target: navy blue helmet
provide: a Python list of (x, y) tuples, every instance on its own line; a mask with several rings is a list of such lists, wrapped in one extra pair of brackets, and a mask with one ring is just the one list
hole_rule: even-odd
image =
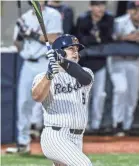
[(59, 36), (54, 42), (52, 45), (52, 49), (62, 49), (66, 48), (70, 46), (78, 46), (79, 47), (79, 51), (83, 50), (84, 49), (84, 45), (80, 44), (78, 40), (75, 36), (67, 34), (66, 34)]

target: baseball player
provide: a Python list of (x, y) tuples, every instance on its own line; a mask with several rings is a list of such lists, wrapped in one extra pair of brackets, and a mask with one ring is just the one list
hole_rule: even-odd
[[(80, 15), (78, 19), (77, 20), (76, 29), (77, 27), (77, 34), (80, 41), (82, 43), (87, 47), (91, 49), (91, 46), (100, 44), (108, 43), (112, 41), (113, 26), (114, 20), (113, 16), (106, 11), (106, 9), (107, 1), (94, 1), (94, 0), (89, 2), (89, 10)], [(96, 56), (94, 59), (87, 57), (86, 57), (84, 62), (82, 59), (82, 62), (80, 61), (82, 65), (86, 65), (94, 71), (95, 77), (95, 81), (92, 90), (92, 99), (90, 103), (90, 110), (89, 123), (87, 129), (96, 134), (100, 131), (101, 127), (101, 124), (103, 116), (104, 108), (106, 97), (107, 96), (105, 88), (106, 78), (106, 74), (107, 58), (105, 57)]]
[[(65, 166), (65, 165), (76, 166), (82, 165), (83, 166), (92, 166), (91, 162), (83, 152), (82, 153), (83, 134), (87, 124), (88, 116), (88, 103), (89, 93), (94, 80), (94, 76), (91, 70), (87, 68), (83, 68), (78, 64), (79, 56), (79, 52), (85, 47), (79, 43), (77, 38), (74, 36), (66, 34), (67, 35), (63, 35), (56, 39), (52, 46), (53, 50), (50, 50), (47, 54), (49, 59), (48, 70), (45, 72), (41, 73), (34, 78), (32, 90), (32, 95), (33, 99), (42, 103), (44, 114), (44, 127), (41, 137), (41, 144), (42, 150), (45, 156), (50, 159), (54, 161), (54, 165)], [(61, 50), (62, 48), (60, 56), (65, 57), (60, 60), (58, 52)]]
[[(26, 152), (30, 152), (30, 127), (31, 123), (32, 109), (36, 103), (32, 98), (29, 89), (31, 89), (33, 79), (35, 75), (41, 72), (46, 71), (47, 67), (48, 61), (45, 56), (44, 56), (47, 51), (47, 47), (46, 47), (44, 42), (44, 38), (42, 34), (41, 28), (38, 21), (36, 16), (33, 10), (29, 10), (24, 14), (22, 16), (17, 22), (14, 33), (14, 41), (16, 45), (18, 44), (19, 40), (19, 33), (21, 39), (21, 34), (24, 39), (23, 48), (20, 52), (20, 56), (24, 59), (24, 62), (21, 71), (19, 80), (18, 93), (18, 106), (17, 104), (18, 111), (18, 115), (17, 128), (18, 132), (17, 143), (17, 148), (9, 148), (8, 147), (7, 152), (12, 153), (18, 152), (22, 153)], [(58, 11), (52, 8), (48, 7), (45, 6), (44, 1), (40, 1), (41, 6), (45, 24), (45, 27), (48, 35), (48, 39), (50, 43), (54, 43), (53, 42), (58, 36), (58, 35), (63, 33), (62, 26), (62, 20), (61, 16)]]
[[(138, 98), (138, 86), (139, 78), (138, 80), (139, 73), (139, 69), (138, 64), (139, 60), (138, 57), (133, 56), (131, 55), (132, 56), (122, 57), (117, 56), (109, 59), (109, 65), (112, 82), (113, 82), (114, 90), (112, 113), (113, 117), (113, 126), (115, 129), (115, 134), (118, 134), (120, 137), (124, 134), (128, 134), (132, 124), (134, 112), (135, 110)], [(115, 19), (115, 34), (118, 40), (125, 41), (139, 42), (139, 2), (138, 4), (135, 2), (131, 2), (129, 7), (131, 7), (131, 11), (130, 14), (126, 14), (123, 16), (119, 17)], [(124, 133), (120, 131), (119, 132), (117, 127), (119, 123), (122, 123), (122, 128), (124, 131)]]

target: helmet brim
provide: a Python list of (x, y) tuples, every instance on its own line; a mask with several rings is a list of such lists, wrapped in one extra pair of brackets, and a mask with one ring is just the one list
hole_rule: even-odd
[(77, 43), (79, 44), (72, 44), (68, 45), (68, 47), (73, 46), (78, 46), (79, 47), (79, 51), (83, 50), (85, 47), (84, 45)]

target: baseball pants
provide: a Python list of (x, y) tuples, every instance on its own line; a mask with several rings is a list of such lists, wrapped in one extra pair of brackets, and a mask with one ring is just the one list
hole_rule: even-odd
[(37, 128), (38, 129), (42, 129), (43, 123), (43, 115), (42, 104), (40, 103), (41, 104), (37, 103), (37, 105), (36, 103), (32, 110), (32, 113), (31, 124), (35, 124)]
[(113, 121), (113, 125), (116, 129), (117, 126), (117, 123), (122, 122), (123, 122), (123, 129), (125, 130), (129, 130), (131, 127), (133, 121), (134, 113), (137, 103), (138, 98), (138, 94), (139, 78), (138, 80), (139, 72), (139, 68), (136, 60), (122, 60), (120, 61), (112, 61), (112, 65), (111, 66), (112, 68), (111, 73), (111, 77), (113, 84), (114, 88), (113, 89), (113, 100), (112, 105), (113, 103), (112, 110)]
[(61, 163), (66, 165), (67, 166), (80, 166), (78, 165), (85, 166), (92, 166), (92, 164), (88, 157), (82, 152), (82, 143), (83, 135), (71, 134), (69, 128), (61, 128), (58, 132), (57, 130), (53, 130), (52, 127), (45, 127), (43, 130), (41, 137), (41, 144), (42, 150), (45, 156), (49, 159), (56, 163)]
[(38, 74), (47, 70), (47, 62), (43, 60), (43, 62), (37, 63), (31, 63), (27, 61), (24, 62), (22, 67), (21, 69), (20, 76), (18, 84), (18, 96), (17, 107), (18, 111), (17, 126), (18, 133), (17, 140), (18, 144), (22, 144), (25, 145), (29, 144), (31, 140), (30, 135), (30, 131), (32, 114), (32, 110), (36, 103), (38, 106), (36, 107), (41, 108), (40, 103), (35, 102), (32, 98), (31, 94), (31, 90), (34, 77)]
[(101, 69), (95, 73), (94, 80), (94, 82), (92, 90), (92, 94), (93, 94), (92, 98), (91, 115), (91, 121), (90, 119), (91, 124), (91, 128), (94, 129), (99, 129), (101, 124), (102, 117), (104, 109), (105, 100), (106, 96), (105, 88), (106, 72), (106, 68), (103, 68)]

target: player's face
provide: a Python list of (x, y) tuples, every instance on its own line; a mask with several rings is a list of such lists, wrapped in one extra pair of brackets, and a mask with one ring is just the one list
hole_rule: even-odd
[(99, 19), (100, 20), (104, 15), (106, 9), (106, 5), (104, 4), (101, 4), (97, 5), (93, 5), (90, 7), (93, 15)]
[(66, 58), (77, 63), (78, 63), (79, 59), (79, 52), (78, 54), (79, 48), (76, 46), (71, 46), (64, 49), (64, 50), (66, 53), (67, 57)]
[(139, 7), (133, 10), (132, 11), (131, 16), (132, 20), (138, 24), (139, 26)]

